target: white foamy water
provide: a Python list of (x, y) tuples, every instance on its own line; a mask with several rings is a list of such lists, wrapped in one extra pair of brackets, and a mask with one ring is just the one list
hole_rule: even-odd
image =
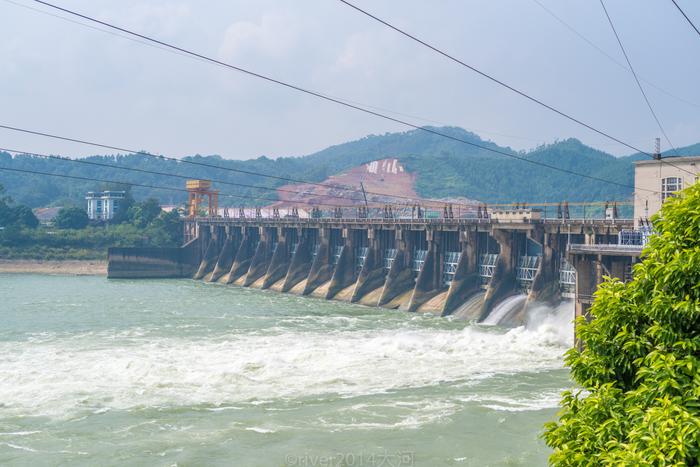
[(560, 368), (564, 347), (556, 334), (538, 329), (517, 328), (504, 333), (491, 333), (468, 327), (462, 330), (389, 330), (318, 333), (314, 332), (290, 332), (272, 335), (223, 335), (211, 340), (158, 337), (128, 336), (115, 340), (103, 333), (44, 339), (39, 343), (31, 341), (0, 344), (0, 380), (10, 384), (0, 385), (0, 397), (6, 410), (35, 415), (61, 415), (91, 407), (125, 408), (152, 405), (218, 404), (259, 399), (289, 398), (329, 394), (360, 395), (407, 387), (431, 385), (438, 381), (467, 380), (484, 374)]
[[(240, 465), (259, 465), (260, 447), (271, 457), (270, 464), (283, 466), (286, 453), (302, 453), (313, 445), (320, 452), (337, 452), (346, 449), (405, 449), (400, 439), (415, 437), (410, 446), (419, 447), (427, 465), (442, 465), (450, 459), (473, 456), (480, 448), (479, 462), (497, 461), (508, 453), (527, 452), (534, 462), (518, 465), (541, 465), (545, 451), (538, 437), (542, 423), (554, 412), (561, 390), (570, 386), (561, 359), (572, 342), (572, 305), (553, 310), (534, 307), (524, 326), (508, 330), (495, 327), (470, 326), (465, 322), (188, 281), (109, 281), (99, 278), (69, 278), (0, 275), (0, 292), (8, 296), (8, 307), (0, 311), (5, 327), (0, 330), (0, 443), (0, 463), (46, 461), (59, 453), (63, 463), (122, 463), (147, 459), (205, 465), (225, 452)], [(518, 427), (533, 426), (526, 436), (500, 429), (511, 417)], [(113, 446), (129, 446), (130, 455), (123, 457)], [(508, 447), (489, 445), (502, 438)], [(428, 446), (418, 440), (426, 438), (436, 440)]]

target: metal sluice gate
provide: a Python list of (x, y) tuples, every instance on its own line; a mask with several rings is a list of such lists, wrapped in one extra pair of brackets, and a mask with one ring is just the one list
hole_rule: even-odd
[(444, 260), (442, 281), (443, 285), (449, 287), (451, 284), (457, 271), (458, 265), (461, 258), (462, 252), (457, 252), (452, 251), (450, 252), (445, 252)]

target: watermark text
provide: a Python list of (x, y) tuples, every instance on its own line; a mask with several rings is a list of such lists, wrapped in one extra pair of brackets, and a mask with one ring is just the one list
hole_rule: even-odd
[(307, 454), (299, 455), (287, 455), (284, 460), (287, 467), (413, 467), (415, 464), (415, 453), (407, 451), (395, 452), (384, 451), (376, 453), (340, 453), (324, 455)]

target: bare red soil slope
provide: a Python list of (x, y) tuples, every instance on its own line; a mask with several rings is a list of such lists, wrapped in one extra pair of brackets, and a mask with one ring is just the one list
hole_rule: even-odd
[[(282, 186), (281, 189), (290, 191), (278, 191), (279, 201), (275, 206), (287, 206), (292, 205), (303, 206), (323, 204), (333, 206), (358, 206), (364, 204), (363, 196), (359, 191), (362, 182), (367, 193), (367, 199), (370, 204), (378, 204), (406, 202), (412, 201), (393, 198), (397, 196), (420, 199), (414, 189), (415, 175), (407, 172), (397, 159), (383, 159), (358, 166), (338, 175), (332, 176), (322, 182), (325, 186), (309, 184), (293, 184)], [(356, 189), (358, 192), (346, 190), (340, 187)], [(299, 193), (289, 193), (294, 190)]]

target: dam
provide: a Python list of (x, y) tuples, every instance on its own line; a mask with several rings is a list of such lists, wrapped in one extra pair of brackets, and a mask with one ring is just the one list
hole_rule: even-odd
[(605, 275), (628, 279), (633, 264), (639, 257), (642, 247), (619, 248), (619, 235), (632, 228), (632, 220), (544, 219), (524, 208), (470, 218), (399, 218), (393, 217), (369, 218), (359, 209), (357, 217), (344, 217), (340, 208), (329, 217), (270, 216), (246, 216), (242, 209), (238, 217), (189, 217), (184, 220), (185, 244), (178, 248), (110, 248), (108, 254), (108, 278), (188, 278), (380, 307), (447, 316), (452, 314), (482, 323), (497, 306), (507, 305), (507, 310), (499, 309), (498, 317), (491, 316), (488, 324), (519, 322), (529, 303), (540, 302), (554, 305), (565, 299), (576, 300), (576, 315), (586, 316), (593, 292)]

